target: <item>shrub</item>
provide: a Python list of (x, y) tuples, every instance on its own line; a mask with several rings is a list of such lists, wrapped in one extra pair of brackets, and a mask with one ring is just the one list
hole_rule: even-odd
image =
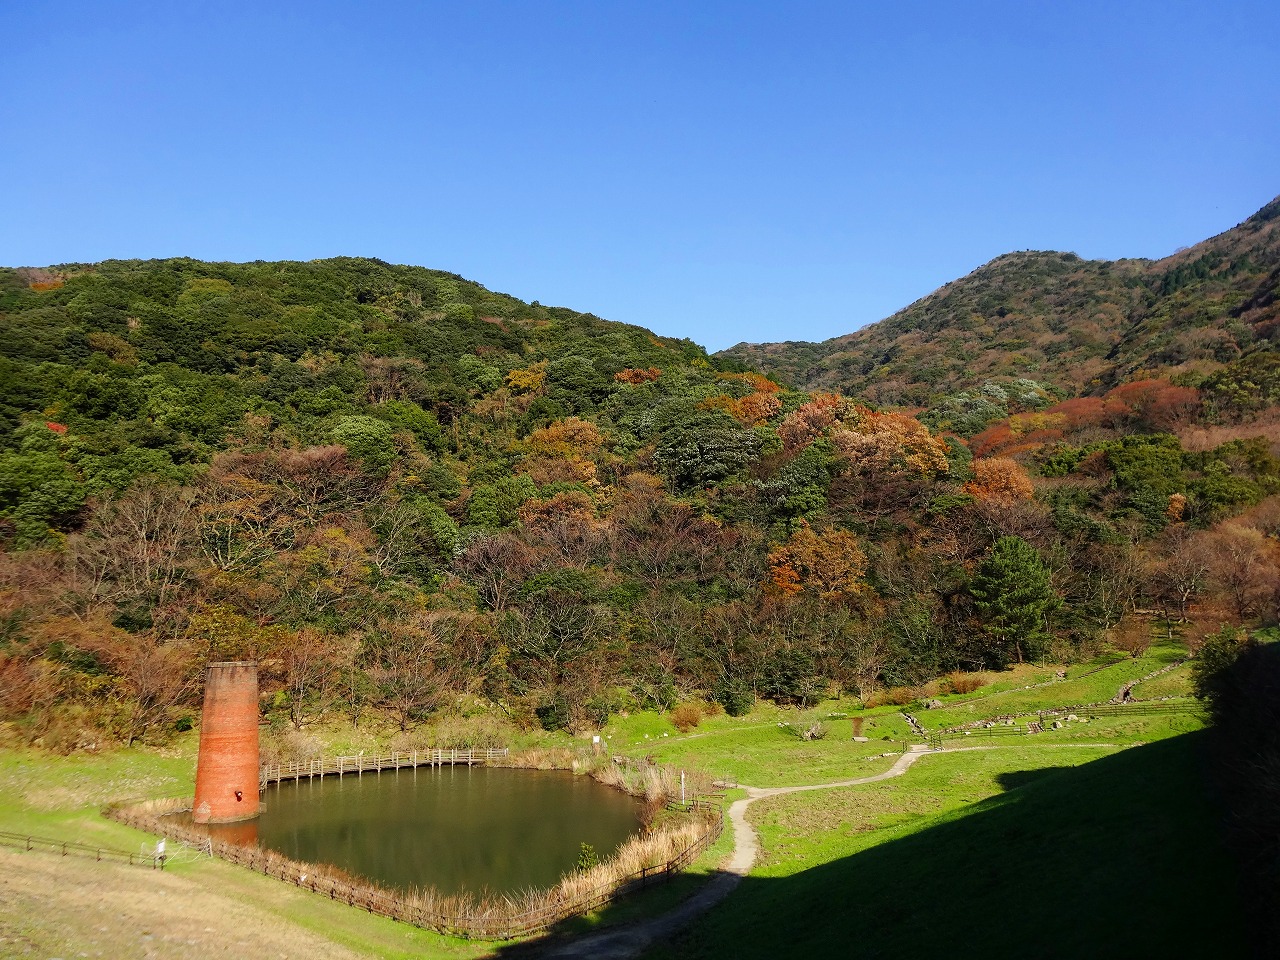
[(577, 862), (577, 869), (581, 872), (589, 871), (597, 867), (600, 861), (596, 852), (590, 844), (584, 842), (580, 844), (580, 850)]
[(953, 694), (966, 694), (974, 692), (986, 684), (988, 678), (982, 673), (962, 673), (958, 671), (954, 671), (942, 678), (946, 691)]
[(907, 706), (921, 699), (924, 694), (920, 687), (904, 686), (900, 687), (893, 687), (875, 694), (867, 700), (866, 707), (875, 707), (887, 705), (902, 706)]
[(675, 707), (670, 716), (671, 721), (681, 733), (687, 732), (697, 727), (703, 718), (704, 714), (702, 705), (695, 703), (682, 703)]

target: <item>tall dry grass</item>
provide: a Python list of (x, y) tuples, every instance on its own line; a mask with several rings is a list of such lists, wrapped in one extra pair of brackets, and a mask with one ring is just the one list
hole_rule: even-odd
[(979, 672), (973, 673), (965, 673), (958, 671), (952, 671), (937, 681), (940, 693), (961, 694), (966, 694), (974, 692), (989, 683), (990, 679), (986, 673)]
[(530, 748), (509, 753), (507, 757), (493, 765), (522, 769), (562, 769), (589, 776), (601, 783), (652, 803), (663, 803), (681, 797), (681, 774), (684, 773), (684, 796), (691, 797), (714, 792), (714, 777), (699, 768), (676, 768), (631, 758), (618, 758), (587, 748)]
[(1190, 426), (1176, 431), (1183, 448), (1191, 452), (1206, 452), (1231, 441), (1261, 437), (1266, 441), (1273, 452), (1280, 452), (1280, 407), (1273, 407), (1262, 411), (1246, 423), (1229, 425)]
[(878, 691), (863, 700), (864, 706), (868, 708), (887, 705), (904, 706), (950, 694), (968, 694), (991, 682), (992, 676), (984, 672), (966, 673), (959, 671), (952, 672), (921, 685), (896, 687)]
[(504, 760), (491, 763), (490, 765), (516, 769), (528, 769), (547, 770), (558, 769), (582, 772), (585, 765), (591, 762), (589, 751), (557, 747), (535, 747), (510, 751)]
[(597, 762), (586, 772), (599, 782), (647, 800), (652, 803), (663, 803), (681, 797), (681, 774), (684, 773), (684, 796), (689, 797), (714, 792), (713, 777), (704, 770), (693, 768), (680, 769), (641, 761), (626, 760), (618, 764), (607, 758)]

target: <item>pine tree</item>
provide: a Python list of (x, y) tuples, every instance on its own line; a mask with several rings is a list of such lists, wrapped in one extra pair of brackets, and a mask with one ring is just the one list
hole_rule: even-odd
[(985, 631), (993, 641), (992, 655), (1001, 667), (1012, 657), (1020, 663), (1027, 659), (1035, 659), (1044, 649), (1049, 639), (1048, 622), (1050, 615), (1061, 607), (1061, 600), (1053, 590), (1049, 571), (1037, 551), (1019, 536), (1002, 537), (986, 557), (970, 583), (970, 591), (982, 616)]

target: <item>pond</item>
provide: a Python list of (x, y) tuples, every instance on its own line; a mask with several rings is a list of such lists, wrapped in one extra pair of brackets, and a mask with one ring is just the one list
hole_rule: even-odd
[(259, 845), (300, 861), (328, 864), (399, 890), (432, 886), (444, 893), (473, 892), (513, 893), (533, 887), (550, 887), (576, 865), (582, 842), (589, 843), (603, 860), (640, 827), (641, 802), (616, 790), (568, 772), (460, 766), (430, 767), (281, 783), (269, 786), (262, 796), (262, 814), (254, 821), (207, 828), (215, 838)]

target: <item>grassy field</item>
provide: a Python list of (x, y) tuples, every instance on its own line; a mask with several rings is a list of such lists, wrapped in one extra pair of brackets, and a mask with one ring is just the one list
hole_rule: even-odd
[[(467, 958), (491, 956), (494, 947), (443, 937), (354, 910), (232, 865), (178, 850), (162, 873), (128, 866), (0, 849), (0, 956), (206, 957), (232, 955), (237, 944), (253, 949), (240, 955)], [(152, 850), (156, 838), (104, 819), (98, 811), (110, 800), (191, 794), (194, 779), (195, 739), (189, 736), (167, 750), (135, 749), (65, 757), (29, 751), (0, 750), (0, 830), (89, 843), (131, 851)]]
[[(915, 715), (929, 731), (996, 716), (1029, 714), (1041, 709), (1104, 702), (1114, 697), (1123, 685), (1187, 657), (1185, 646), (1175, 641), (1165, 641), (1154, 645), (1140, 658), (1118, 657), (1112, 654), (1067, 670), (1067, 679), (1057, 680), (1050, 669), (1026, 675), (1024, 685), (1010, 684), (1003, 680), (970, 694), (941, 697), (943, 708), (917, 711)], [(1179, 666), (1169, 673), (1141, 684), (1134, 691), (1134, 697), (1189, 696), (1189, 669)], [(1168, 679), (1173, 673), (1179, 673), (1178, 679)]]
[(733, 896), (680, 938), (649, 953), (650, 960), (711, 957), (841, 957), (910, 958), (936, 954), (980, 958), (1030, 957), (1237, 956), (1245, 954), (1233, 868), (1218, 830), (1220, 815), (1203, 784), (1204, 735), (1194, 733), (1119, 751), (1076, 746), (993, 749), (927, 757), (898, 779), (855, 789), (799, 794), (758, 802), (752, 812), (763, 841), (764, 860)]
[[(942, 950), (965, 957), (1236, 954), (1231, 872), (1214, 825), (1218, 816), (1202, 787), (1198, 716), (1105, 717), (1028, 737), (967, 737), (948, 746), (976, 748), (924, 757), (902, 777), (873, 784), (768, 798), (750, 807), (763, 852), (752, 873), (725, 903), (653, 958), (732, 956), (825, 956), (912, 957)], [(374, 917), (224, 863), (180, 851), (164, 872), (0, 850), (0, 956), (213, 957), (222, 955), (467, 958), (506, 955), (503, 944), (467, 943)], [(663, 714), (639, 713), (615, 718), (600, 732), (610, 752), (706, 771), (731, 782), (767, 787), (830, 782), (881, 774), (913, 736), (898, 706), (861, 710), (854, 701), (827, 701), (802, 717), (826, 719), (827, 737), (803, 742), (787, 730), (802, 713), (762, 704), (746, 717), (711, 716), (683, 734)], [(103, 819), (98, 810), (111, 799), (190, 795), (196, 743), (190, 735), (169, 746), (60, 757), (34, 751), (0, 750), (0, 829), (141, 851), (155, 839)], [(931, 729), (984, 717), (1107, 699), (1123, 684), (1182, 657), (1180, 646), (1161, 643), (1139, 659), (1108, 657), (1073, 667), (1058, 681), (1053, 667), (1022, 667), (996, 675), (972, 694), (941, 697), (942, 709), (912, 711)], [(718, 871), (733, 849), (730, 830), (679, 879), (567, 923), (557, 932), (571, 934), (656, 915), (685, 900)], [(274, 738), (280, 746), (337, 752), (385, 749), (403, 738), (392, 730), (335, 726)], [(1186, 696), (1190, 669), (1182, 666), (1138, 686), (1135, 696)], [(584, 744), (560, 734), (514, 736), (513, 747)], [(417, 737), (468, 737), (470, 721), (454, 720), (451, 729)], [(853, 740), (855, 717), (866, 742)]]
[[(679, 734), (673, 727), (649, 739), (635, 739), (634, 729), (668, 723), (665, 717), (644, 714), (614, 721), (606, 730), (615, 732), (610, 745), (624, 744), (619, 752), (651, 757), (663, 763), (700, 769), (726, 781), (757, 786), (782, 786), (853, 778), (879, 773), (894, 761), (880, 756), (885, 753), (899, 754), (906, 743), (914, 739), (906, 722), (895, 709), (864, 712), (863, 730), (868, 742), (854, 742), (848, 717), (824, 720), (828, 733), (822, 740), (802, 741), (779, 725), (797, 720), (799, 712), (764, 706), (747, 717), (733, 718), (723, 715), (710, 718), (689, 734)], [(829, 700), (804, 716), (822, 717), (851, 710), (850, 704)]]

